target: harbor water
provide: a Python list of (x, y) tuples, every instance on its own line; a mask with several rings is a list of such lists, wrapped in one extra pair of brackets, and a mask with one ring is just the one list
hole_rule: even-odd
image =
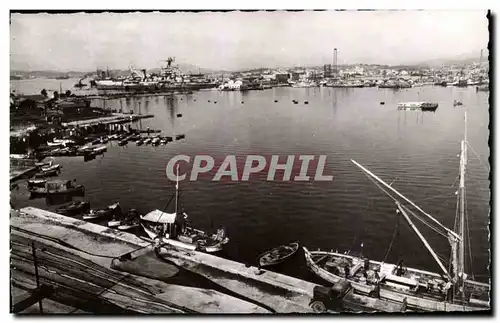
[[(464, 110), (468, 111), (468, 140), (470, 144), (466, 182), (468, 227), (472, 252), (467, 252), (467, 260), (473, 264), (467, 271), (474, 274), (477, 280), (486, 281), (489, 274), (489, 223), (490, 209), (488, 92), (476, 92), (475, 88), (437, 87), (429, 86), (399, 90), (370, 88), (275, 88), (263, 91), (235, 92), (204, 91), (172, 96), (145, 96), (93, 101), (94, 106), (156, 115), (133, 124), (133, 128), (162, 130), (162, 135), (185, 134), (187, 138), (161, 146), (137, 146), (132, 142), (125, 146), (110, 142), (106, 153), (89, 162), (84, 162), (82, 157), (57, 157), (55, 161), (63, 166), (62, 179), (75, 179), (86, 188), (86, 198), (94, 209), (119, 201), (123, 210), (134, 208), (143, 214), (155, 209), (164, 209), (176, 185), (165, 176), (165, 168), (171, 157), (181, 154), (192, 156), (201, 154), (223, 159), (227, 154), (243, 158), (247, 155), (280, 155), (284, 159), (288, 155), (327, 155), (324, 174), (333, 176), (333, 181), (282, 181), (283, 172), (277, 172), (276, 181), (266, 181), (266, 174), (252, 175), (249, 181), (212, 181), (212, 176), (199, 176), (197, 181), (184, 180), (180, 183), (182, 204), (194, 227), (215, 231), (221, 225), (225, 227), (231, 240), (221, 256), (247, 263), (256, 264), (256, 257), (269, 248), (296, 240), (306, 247), (361, 252), (370, 259), (395, 263), (403, 259), (406, 266), (438, 272), (439, 268), (423, 244), (402, 217), (398, 220), (395, 203), (373, 184), (350, 160), (355, 160), (383, 179), (449, 228), (453, 228), (456, 215), (460, 144), (464, 134)], [(450, 253), (448, 241), (416, 221), (418, 227), (439, 255), (448, 260)], [(440, 103), (436, 112), (407, 111), (397, 110), (397, 104), (404, 101), (428, 101)], [(28, 192), (21, 190), (12, 193), (12, 203), (17, 207), (31, 206), (46, 208), (44, 199), (28, 200)], [(298, 257), (295, 265), (283, 266), (282, 272), (311, 280), (302, 258)], [(23, 90), (21, 81), (12, 86), (19, 92), (39, 92), (43, 84), (30, 84), (30, 89)], [(463, 101), (463, 106), (453, 107), (453, 100)], [(395, 240), (388, 252), (393, 236)]]

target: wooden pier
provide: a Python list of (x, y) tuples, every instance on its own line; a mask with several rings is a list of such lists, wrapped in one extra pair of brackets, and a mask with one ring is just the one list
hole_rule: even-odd
[(179, 285), (111, 269), (113, 260), (140, 248), (152, 247), (150, 243), (133, 235), (32, 207), (28, 207), (11, 213), (11, 239), (12, 243), (11, 268), (12, 283), (15, 287), (29, 291), (36, 288), (35, 269), (30, 245), (34, 242), (38, 263), (38, 269), (41, 283), (55, 288), (55, 292), (47, 298), (88, 312), (107, 313), (129, 312), (152, 313), (303, 313), (312, 312), (309, 304), (315, 284), (269, 271), (262, 270), (218, 257), (194, 251), (187, 252), (173, 249), (161, 249), (159, 256), (167, 261), (192, 274), (204, 278), (218, 288), (210, 289)]

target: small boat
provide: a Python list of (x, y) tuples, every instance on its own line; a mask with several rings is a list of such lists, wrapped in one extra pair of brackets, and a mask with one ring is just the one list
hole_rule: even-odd
[(223, 228), (221, 228), (214, 234), (209, 234), (201, 230), (195, 229), (188, 224), (188, 218), (187, 214), (178, 212), (178, 180), (177, 181), (175, 196), (175, 213), (170, 213), (164, 212), (157, 209), (150, 212), (145, 215), (140, 217), (142, 227), (148, 236), (152, 239), (157, 240), (162, 243), (188, 250), (197, 250), (209, 253), (220, 251), (229, 240)]
[(279, 102), (277, 101), (279, 100), (274, 100), (275, 103)]
[(304, 104), (309, 104), (309, 102), (308, 101), (304, 101)]
[(61, 166), (60, 164), (56, 164), (54, 165), (50, 164), (50, 165), (45, 167), (41, 167), (41, 171), (48, 172), (46, 171), (56, 170), (60, 170)]
[(148, 138), (145, 139), (143, 143), (146, 145), (150, 143), (151, 143), (152, 139), (148, 137)]
[(136, 141), (136, 145), (139, 146), (141, 146), (144, 142), (144, 140), (140, 139)]
[(99, 209), (95, 210), (93, 209), (89, 210), (89, 212), (84, 214), (83, 216), (83, 220), (94, 220), (104, 218), (109, 216), (113, 214), (119, 205), (119, 203), (115, 203), (103, 209)]
[(166, 142), (172, 142), (173, 141), (173, 137), (169, 136), (167, 136), (164, 138), (168, 141)]
[(108, 143), (109, 139), (107, 137), (103, 137), (100, 139), (100, 143), (103, 144), (104, 144)]
[(127, 215), (127, 216), (121, 223), (118, 227), (118, 229), (123, 231), (130, 230), (136, 228), (140, 226), (140, 216), (135, 209), (130, 209)]
[(185, 138), (185, 135), (183, 134), (179, 134), (181, 135), (176, 135), (176, 140), (180, 140)]
[(385, 103), (386, 102), (382, 101), (381, 100), (380, 105), (385, 105)]
[(436, 111), (436, 110), (438, 107), (438, 103), (428, 102), (424, 102), (423, 104), (422, 102), (421, 109), (423, 111)]
[(155, 146), (160, 144), (160, 138), (158, 137), (156, 137), (152, 139), (151, 144)]
[(53, 180), (45, 182), (45, 187), (33, 187), (29, 189), (32, 197), (56, 196), (57, 195), (76, 195), (85, 196), (85, 189), (83, 185), (77, 185), (73, 184), (73, 181), (67, 180)]
[(28, 187), (28, 188), (39, 187), (45, 187), (45, 183), (48, 181), (44, 179), (32, 179), (27, 181)]
[(261, 267), (268, 266), (272, 266), (281, 263), (292, 256), (296, 253), (299, 247), (299, 242), (292, 242), (292, 243), (274, 248), (264, 253), (259, 256), (259, 264)]
[(182, 117), (182, 114), (178, 113), (180, 114), (177, 114), (178, 119), (179, 118)]
[(460, 101), (454, 100), (453, 104), (454, 108), (456, 106), (461, 106), (464, 104)]
[(128, 142), (128, 140), (124, 139), (123, 139), (119, 141), (118, 144), (119, 146), (123, 146), (127, 144)]
[(36, 168), (37, 167), (39, 167), (42, 168), (40, 167), (50, 166), (50, 162), (39, 162), (35, 163)]
[(57, 214), (68, 215), (77, 215), (84, 212), (89, 210), (90, 208), (90, 203), (87, 201), (75, 201), (68, 204), (62, 206), (56, 209)]
[(39, 172), (34, 175), (34, 178), (39, 179), (37, 178), (42, 178), (58, 176), (59, 172), (59, 170), (57, 169), (53, 169), (51, 170), (43, 171)]

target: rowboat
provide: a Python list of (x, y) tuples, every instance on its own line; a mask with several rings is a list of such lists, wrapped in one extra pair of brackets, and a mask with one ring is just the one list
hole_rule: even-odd
[(60, 172), (59, 169), (54, 169), (50, 170), (42, 171), (36, 173), (34, 176), (36, 179), (49, 177), (58, 176), (59, 172)]
[(62, 206), (56, 209), (56, 212), (60, 214), (67, 215), (76, 215), (84, 212), (90, 209), (90, 203), (87, 201), (75, 201), (68, 204)]
[[(304, 247), (306, 262), (310, 270), (321, 278), (331, 283), (346, 280), (358, 291), (369, 295), (376, 292), (380, 297), (388, 300), (401, 302), (405, 299), (409, 308), (426, 311), (482, 311), (490, 309), (490, 285), (470, 279), (465, 272), (465, 250), (468, 237), (465, 234), (465, 166), (467, 162), (467, 131), (465, 131), (465, 138), (461, 143), (460, 168), (460, 181), (457, 204), (459, 209), (458, 215), (455, 225), (457, 232), (448, 228), (380, 178), (358, 163), (352, 160), (382, 191), (395, 201), (397, 214), (402, 215), (411, 228), (417, 235), (437, 264), (442, 272), (436, 273), (418, 269), (405, 267), (402, 261), (396, 265), (372, 260), (347, 253), (320, 251), (310, 251)], [(446, 238), (451, 248), (451, 265), (449, 271), (443, 264), (441, 260), (422, 234), (414, 224), (411, 217), (416, 218), (421, 222)], [(402, 204), (400, 200), (404, 201), (408, 206)]]
[(140, 216), (135, 209), (130, 209), (125, 219), (121, 221), (120, 225), (118, 225), (118, 229), (124, 231), (130, 230), (135, 228), (140, 227)]
[(142, 226), (147, 235), (152, 239), (161, 244), (165, 244), (184, 249), (191, 250), (197, 250), (209, 253), (220, 251), (229, 240), (225, 233), (225, 229), (221, 228), (214, 234), (209, 234), (201, 230), (194, 228), (188, 224), (188, 214), (178, 211), (178, 199), (179, 195), (178, 190), (178, 175), (177, 177), (175, 196), (175, 213), (170, 213), (164, 212), (157, 209), (150, 212), (145, 215), (140, 217)]
[(50, 164), (50, 166), (45, 167), (41, 167), (41, 171), (44, 172), (46, 172), (54, 170), (60, 170), (61, 166), (60, 164), (56, 164), (54, 165)]
[(32, 197), (38, 197), (56, 195), (62, 195), (85, 196), (85, 189), (83, 185), (75, 185), (72, 181), (66, 180), (52, 180), (46, 182), (44, 187), (33, 187), (29, 189)]
[(27, 181), (28, 187), (28, 188), (39, 187), (45, 187), (45, 183), (48, 181), (44, 179), (32, 179)]
[(259, 265), (262, 267), (267, 266), (271, 266), (276, 265), (283, 262), (295, 254), (299, 248), (299, 242), (292, 242), (287, 245), (283, 245), (272, 249), (264, 253), (259, 256)]
[(109, 216), (113, 214), (118, 207), (120, 203), (116, 203), (102, 209), (98, 209), (94, 210), (94, 209), (89, 210), (89, 212), (84, 214), (83, 216), (83, 220), (94, 220), (104, 218)]
[(151, 141), (152, 139), (148, 137), (148, 138), (145, 139), (143, 143), (146, 145), (150, 143), (151, 143)]

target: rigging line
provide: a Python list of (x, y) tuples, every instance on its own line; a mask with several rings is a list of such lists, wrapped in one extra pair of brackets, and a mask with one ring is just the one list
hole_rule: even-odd
[[(422, 219), (417, 216), (413, 211), (409, 210), (407, 211), (409, 211), (423, 223), (432, 229), (437, 233), (442, 235), (443, 236), (447, 237), (447, 235), (442, 233), (444, 230), (440, 232), (438, 228), (434, 226)], [(400, 201), (393, 196), (377, 182), (366, 174), (364, 175), (369, 178), (373, 183), (387, 195), (396, 202), (398, 202)]]
[(391, 249), (392, 249), (393, 242), (395, 241), (396, 236), (399, 231), (399, 222), (400, 216), (398, 212), (397, 219), (397, 220), (395, 228), (392, 236), (391, 241), (385, 256), (383, 262), (381, 263), (385, 263), (387, 259)]
[(445, 237), (447, 237), (447, 235), (444, 230), (441, 229), (435, 226), (428, 222), (411, 210), (409, 208), (405, 207), (408, 212), (420, 221), (437, 233)]
[(487, 172), (491, 172), (490, 171), (489, 167), (485, 164), (475, 151), (471, 144), (467, 141), (466, 140), (467, 145), (471, 148), (472, 151), (479, 161), (482, 166), (484, 167)]

